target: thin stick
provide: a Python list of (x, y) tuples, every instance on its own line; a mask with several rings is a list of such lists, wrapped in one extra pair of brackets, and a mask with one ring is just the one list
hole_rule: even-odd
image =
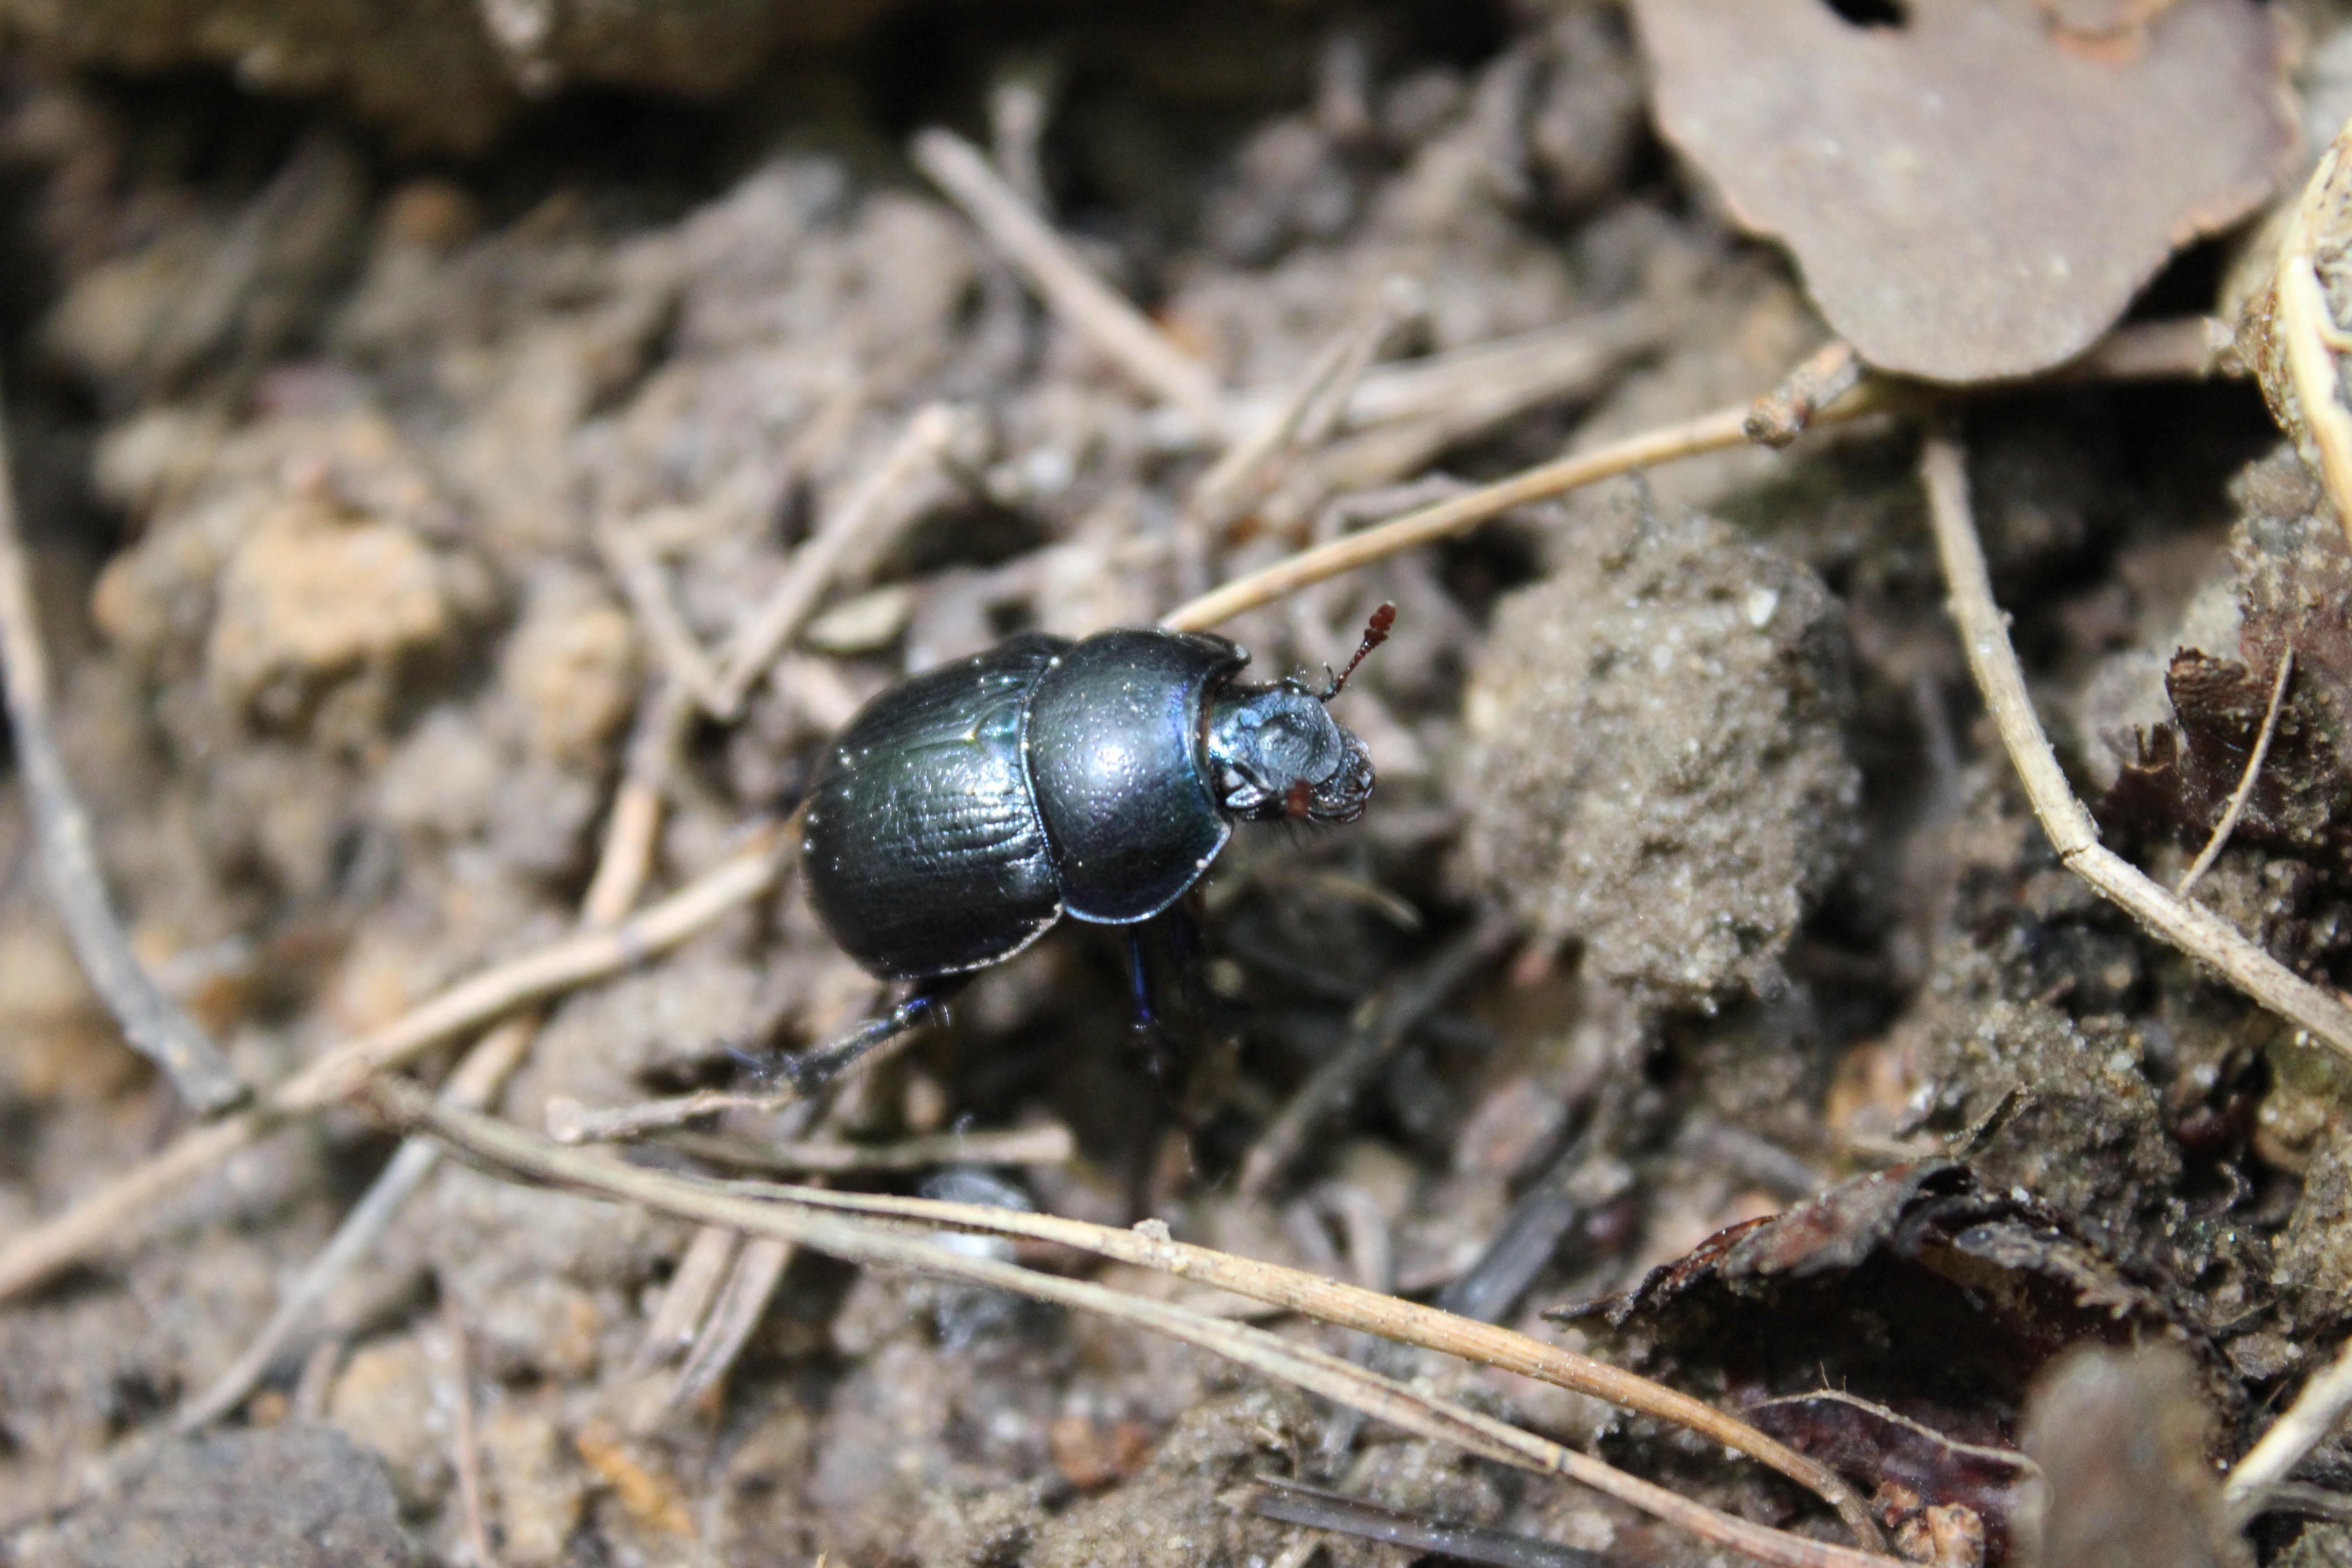
[(795, 840), (789, 831), (762, 833), (759, 842), (660, 902), (614, 928), (579, 932), (531, 954), (500, 964), (460, 984), (394, 1023), (333, 1052), (275, 1091), (271, 1102), (289, 1114), (314, 1110), (346, 1098), (373, 1074), (402, 1065), (431, 1047), (516, 1008), (625, 970), (705, 931), (720, 918), (772, 889), (790, 859), (784, 850)]
[(912, 159), (964, 212), (1034, 289), (1054, 314), (1147, 391), (1181, 409), (1213, 439), (1224, 430), (1223, 403), (1211, 374), (1107, 283), (1003, 178), (974, 146), (949, 132), (934, 129), (919, 133), (912, 144)]
[(1129, 1231), (1055, 1216), (934, 1200), (742, 1182), (702, 1184), (722, 1192), (815, 1208), (875, 1215), (992, 1235), (1055, 1243), (1296, 1312), (1322, 1321), (1519, 1373), (1666, 1421), (1745, 1454), (1829, 1500), (1859, 1539), (1875, 1544), (1883, 1538), (1864, 1502), (1833, 1470), (1712, 1405), (1618, 1367), (1501, 1327), (1313, 1274), (1181, 1243), (1141, 1226)]
[(1394, 1056), (1413, 1026), (1462, 984), (1511, 939), (1517, 922), (1500, 912), (1489, 914), (1420, 966), (1367, 1001), (1351, 1025), (1349, 1040), (1313, 1073), (1261, 1134), (1244, 1160), (1237, 1185), (1243, 1194), (1259, 1194), (1296, 1159), (1307, 1138)]
[(2153, 379), (2203, 379), (2218, 375), (2242, 375), (2245, 370), (2236, 356), (2236, 331), (2231, 323), (2210, 316), (2129, 322), (2114, 329), (2075, 360), (2051, 372), (2051, 380), (2137, 381)]
[[(1307, 372), (1272, 416), (1232, 444), (1195, 484), (1186, 511), (1188, 519), (1211, 532), (1223, 528), (1241, 498), (1275, 458), (1293, 444), (1312, 445), (1325, 438), (1344, 414), (1350, 396), (1381, 345), (1397, 328), (1426, 308), (1417, 289), (1406, 279), (1390, 279), (1372, 307), (1336, 333), (1311, 360)], [(1314, 428), (1307, 426), (1310, 414), (1317, 416)]]
[(771, 1091), (743, 1091), (711, 1089), (618, 1107), (592, 1109), (569, 1097), (551, 1097), (545, 1108), (545, 1129), (550, 1137), (563, 1145), (626, 1142), (651, 1132), (674, 1129), (726, 1110), (773, 1111), (793, 1103), (803, 1097), (787, 1084)]
[(173, 1424), (181, 1431), (192, 1431), (215, 1421), (237, 1407), (268, 1371), (338, 1279), (373, 1249), (402, 1206), (438, 1165), (440, 1147), (424, 1139), (406, 1140), (357, 1204), (345, 1215), (333, 1237), (282, 1296), (270, 1318), (235, 1362), (178, 1414)]
[[(1203, 629), (1328, 578), (1340, 575), (1418, 546), (1461, 534), (1517, 507), (1552, 498), (1620, 474), (1747, 443), (1749, 405), (1717, 411), (1553, 461), (1350, 535), (1304, 550), (1198, 597), (1171, 611), (1160, 623), (1172, 629)], [(2117, 377), (2206, 374), (2212, 370), (2210, 353), (2193, 363), (2179, 356), (2178, 322), (2154, 322), (2119, 329), (2075, 363), (2082, 374), (2097, 374), (2111, 363)], [(1903, 395), (1869, 380), (1811, 415), (1808, 429), (1841, 423), (1898, 406)], [(1369, 381), (1354, 401), (1360, 405), (1376, 384)]]
[(716, 668), (679, 611), (656, 556), (635, 530), (613, 520), (604, 520), (593, 531), (593, 540), (667, 673), (708, 708), (713, 701), (718, 679)]
[(2273, 742), (2283, 702), (2295, 663), (2294, 649), (2291, 645), (2283, 651), (2259, 733), (2242, 776), (2207, 842), (2173, 889), (2175, 897), (2185, 900), (2196, 882), (2205, 874), (2226, 845), (2248, 805)]
[(498, 1568), (487, 1525), (480, 1473), (480, 1456), (472, 1385), (470, 1341), (457, 1296), (445, 1288), (442, 1292), (444, 1327), (448, 1342), (455, 1397), (453, 1442), (465, 1539), (477, 1568)]
[[(1652, 348), (1665, 335), (1665, 315), (1648, 305), (1615, 307), (1554, 326), (1409, 360), (1370, 367), (1339, 412), (1339, 428), (1357, 430), (1455, 413), (1466, 400), (1514, 409), (1590, 384), (1594, 378), (1627, 357)], [(1279, 403), (1282, 394), (1260, 390), (1235, 395), (1236, 424), (1265, 418)]]
[(170, 1077), (182, 1099), (201, 1115), (218, 1112), (244, 1099), (247, 1089), (202, 1026), (156, 984), (131, 947), (106, 889), (89, 820), (79, 803), (52, 731), (49, 675), (16, 510), (5, 411), (0, 411), (0, 664), (16, 757), (50, 895), (83, 970), (132, 1047)]
[(270, 1093), (261, 1105), (185, 1134), (157, 1155), (74, 1204), (68, 1210), (0, 1245), (0, 1301), (21, 1293), (93, 1253), (143, 1212), (285, 1121), (337, 1104), (375, 1073), (396, 1068), (455, 1036), (481, 1027), (517, 1008), (625, 970), (689, 939), (773, 888), (789, 860), (780, 847), (793, 841), (788, 824), (678, 891), (611, 931), (583, 932), (478, 973), (371, 1034), (336, 1048)]
[[(441, 1149), (428, 1139), (407, 1139), (338, 1227), (332, 1238), (284, 1295), (268, 1322), (234, 1363), (175, 1418), (178, 1430), (194, 1430), (224, 1416), (244, 1401), (341, 1278), (372, 1251), (408, 1200), (437, 1168)], [(660, 779), (679, 734), (683, 705), (673, 684), (648, 694), (644, 702), (628, 772), (617, 792), (597, 869), (582, 906), (583, 925), (607, 928), (624, 919), (646, 883), (660, 818)], [(472, 1047), (440, 1091), (448, 1101), (468, 1110), (486, 1109), (528, 1055), (541, 1020), (529, 1013), (496, 1026)]]
[(948, 405), (933, 404), (918, 410), (883, 462), (859, 482), (791, 558), (783, 576), (761, 607), (732, 637), (707, 705), (721, 720), (736, 717), (748, 692), (802, 627), (846, 563), (854, 547), (878, 548), (887, 541), (867, 537), (869, 527), (883, 503), (916, 475), (937, 468), (970, 416)]
[(597, 866), (581, 906), (581, 924), (589, 929), (608, 928), (625, 919), (650, 879), (669, 778), (692, 716), (691, 694), (677, 684), (665, 682), (641, 699), (639, 716), (631, 740), (623, 779), (615, 792)]
[[(1161, 620), (1170, 629), (1201, 630), (1318, 583), (1416, 547), (1466, 532), (1501, 514), (1627, 472), (1697, 454), (1746, 445), (1748, 405), (1742, 405), (1545, 464), (1498, 482), (1297, 553), (1181, 605)], [(1881, 404), (1858, 394), (1817, 415), (1814, 424), (1851, 416)]]
[(2095, 826), (2071, 789), (2032, 709), (2002, 614), (1995, 602), (1970, 507), (1962, 447), (1949, 436), (1934, 435), (1924, 445), (1921, 464), (1930, 514), (1950, 595), (1950, 605), (1973, 675), (2039, 820), (2063, 864), (2158, 936), (2208, 964), (2257, 1002), (2299, 1026), (2299, 1039), (2316, 1038), (2352, 1058), (2352, 1007), (2297, 975), (2200, 905), (2184, 902), (2098, 843)]
[[(437, 1167), (441, 1150), (428, 1140), (409, 1139), (340, 1223), (333, 1237), (283, 1296), (268, 1321), (234, 1363), (174, 1418), (177, 1430), (193, 1431), (227, 1415), (247, 1398), (341, 1279), (372, 1251), (407, 1202)], [(528, 1016), (499, 1025), (472, 1047), (441, 1091), (451, 1102), (473, 1110), (484, 1109), (525, 1058), (539, 1028), (538, 1017)]]
[(1857, 385), (1864, 371), (1857, 352), (1843, 340), (1832, 340), (1800, 364), (1785, 380), (1751, 405), (1746, 432), (1753, 441), (1777, 449), (1792, 444), (1807, 428), (1822, 405), (1832, 403)]
[(1068, 1126), (1053, 1124), (993, 1131), (948, 1133), (912, 1137), (878, 1144), (857, 1144), (825, 1139), (790, 1139), (775, 1141), (713, 1134), (675, 1134), (662, 1140), (659, 1145), (725, 1166), (769, 1172), (837, 1174), (919, 1170), (945, 1164), (995, 1166), (1055, 1166), (1066, 1164), (1076, 1156), (1076, 1140)]
[(250, 1110), (189, 1131), (148, 1161), (78, 1200), (65, 1212), (0, 1244), (0, 1302), (49, 1279), (95, 1251), (152, 1207), (181, 1194), (194, 1180), (256, 1142), (276, 1121)]
[(731, 1268), (742, 1241), (740, 1233), (720, 1225), (699, 1226), (665, 1289), (633, 1362), (633, 1370), (646, 1372), (676, 1352), (691, 1347), (709, 1308)]
[(371, 1085), (370, 1100), (395, 1124), (425, 1131), (476, 1160), (522, 1176), (803, 1246), (848, 1261), (1004, 1289), (1142, 1327), (1226, 1357), (1413, 1433), (1515, 1468), (1562, 1474), (1711, 1542), (1782, 1568), (1890, 1568), (1895, 1559), (1801, 1538), (1734, 1518), (1465, 1406), (1436, 1398), (1331, 1355), (1297, 1346), (1271, 1333), (1093, 1284), (950, 1250), (921, 1236), (794, 1205), (749, 1201), (690, 1180), (622, 1164), (597, 1152), (568, 1150), (490, 1118), (438, 1105), (418, 1087), (386, 1078)]
[(2308, 1381), (2293, 1404), (2230, 1472), (2223, 1486), (2225, 1501), (2242, 1507), (2268, 1487), (2285, 1479), (2297, 1463), (2335, 1428), (2347, 1408), (2352, 1408), (2352, 1342), (2346, 1343), (2334, 1362)]
[(790, 1243), (771, 1236), (752, 1236), (735, 1257), (716, 1301), (699, 1330), (665, 1403), (671, 1409), (688, 1405), (724, 1377), (756, 1329), (780, 1283), (793, 1249)]
[[(775, 1111), (805, 1100), (803, 1092), (788, 1082), (772, 1089), (753, 1091), (711, 1089), (614, 1108), (589, 1108), (568, 1097), (551, 1097), (545, 1109), (545, 1131), (556, 1142), (566, 1145), (628, 1141), (650, 1132), (671, 1130), (726, 1110)], [(857, 1058), (861, 1071), (870, 1071), (910, 1046), (919, 1031), (908, 1030)]]
[(2283, 339), (2288, 375), (2305, 426), (2318, 454), (2325, 488), (2347, 540), (2352, 544), (2352, 415), (2341, 398), (2341, 378), (2332, 347), (2340, 346), (2345, 334), (2334, 319), (2318, 270), (2318, 250), (2330, 225), (2342, 223), (2342, 185), (2352, 148), (2352, 121), (2348, 121), (2330, 144), (2309, 178), (2281, 245), (2274, 283), (2274, 331)]
[(1606, 1559), (1594, 1552), (1487, 1527), (1426, 1518), (1413, 1512), (1291, 1481), (1269, 1479), (1254, 1482), (1220, 1495), (1219, 1500), (1227, 1507), (1278, 1521), (1408, 1547), (1417, 1552), (1435, 1552), (1450, 1560), (1510, 1568), (1606, 1568)]

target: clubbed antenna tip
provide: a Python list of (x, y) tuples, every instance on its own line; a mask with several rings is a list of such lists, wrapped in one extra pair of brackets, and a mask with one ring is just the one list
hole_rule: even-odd
[(1326, 689), (1318, 694), (1320, 700), (1327, 703), (1339, 695), (1349, 679), (1367, 656), (1387, 639), (1396, 618), (1396, 605), (1391, 602), (1384, 602), (1372, 612), (1359, 647), (1345, 668), (1330, 680)]

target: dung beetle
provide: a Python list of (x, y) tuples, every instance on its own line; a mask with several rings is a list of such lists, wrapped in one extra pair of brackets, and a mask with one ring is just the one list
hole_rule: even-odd
[(1084, 922), (1134, 926), (1169, 910), (1203, 874), (1230, 837), (1235, 819), (1351, 822), (1364, 812), (1374, 773), (1363, 742), (1332, 719), (1325, 707), (1393, 624), (1393, 605), (1375, 611), (1353, 659), (1318, 692), (1295, 678), (1258, 686), (1235, 679), (1249, 654), (1218, 635), (1151, 629), (1113, 629), (1078, 640), (1031, 632), (881, 692), (854, 716), (820, 765), (803, 816), (803, 883), (819, 921), (845, 952), (878, 978), (913, 983), (906, 1001), (846, 1037), (785, 1061), (783, 1072), (803, 1089), (824, 1081), (871, 1048), (913, 1027), (979, 970), (1019, 953), (1066, 914)]

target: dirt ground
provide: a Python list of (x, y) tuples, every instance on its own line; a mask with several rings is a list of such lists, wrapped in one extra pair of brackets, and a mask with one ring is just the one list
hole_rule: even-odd
[[(452, 67), (446, 98), (229, 65), (206, 37), (144, 58), (26, 23), (0, 63), (1, 258), (14, 458), (68, 760), (137, 951), (257, 1085), (577, 926), (625, 777), (648, 765), (663, 810), (645, 902), (692, 883), (796, 805), (835, 730), (875, 692), (1014, 633), (1136, 624), (1310, 542), (1554, 457), (1762, 395), (1830, 335), (1783, 251), (1749, 237), (1657, 131), (1632, 18), (1617, 5), (1213, 4), (1157, 6), (870, 5), (835, 36), (710, 34), (643, 67), (575, 39), (495, 89)], [(1161, 1022), (1137, 1026), (1123, 933), (1072, 922), (975, 982), (945, 1025), (818, 1103), (729, 1112), (634, 1157), (723, 1174), (764, 1144), (1068, 1128), (1068, 1159), (834, 1173), (833, 1182), (1133, 1225), (1402, 1294), (1597, 1353), (1733, 1409), (1777, 1399), (1791, 1442), (1825, 1443), (1824, 1396), (2004, 1455), (2072, 1453), (2053, 1371), (2080, 1345), (2166, 1345), (2191, 1469), (2242, 1455), (2352, 1326), (2352, 1074), (2076, 880), (2049, 848), (1969, 679), (1916, 476), (1921, 423), (1900, 413), (1673, 464), (1530, 507), (1231, 620), (1263, 676), (1341, 664), (1381, 602), (1397, 624), (1332, 708), (1370, 747), (1378, 792), (1351, 826), (1240, 829), (1195, 897), (1203, 952), (1148, 942)], [(203, 1433), (174, 1434), (394, 1158), (396, 1140), (347, 1108), (282, 1127), (129, 1215), (76, 1265), (0, 1303), (0, 1560), (33, 1564), (475, 1563), (690, 1564), (1407, 1564), (1418, 1549), (1302, 1529), (1233, 1506), (1233, 1488), (1270, 1475), (1552, 1544), (1496, 1563), (1737, 1561), (1598, 1494), (1466, 1457), (1119, 1324), (798, 1252), (751, 1261), (679, 1220), (442, 1163)], [(2247, 380), (2008, 382), (1955, 402), (1993, 581), (2063, 763), (2114, 847), (2170, 885), (2205, 840), (2263, 714), (2258, 630), (2287, 584), (2352, 582), (2342, 537)], [(761, 1058), (835, 1037), (883, 999), (787, 885), (675, 950), (549, 1002), (493, 1108), (517, 1124), (751, 1080)], [(907, 152), (933, 125), (966, 135), (1223, 387), (1272, 405), (1332, 342), (1391, 310), (1367, 389), (1495, 341), (1546, 332), (1531, 374), (1488, 365), (1411, 417), (1334, 433), (1209, 527), (1197, 498), (1214, 453), (1040, 302)], [(0, 784), (0, 1244), (67, 1209), (192, 1125), (87, 985), (47, 899), (15, 777)], [(2352, 982), (2352, 676), (2311, 640), (2279, 718), (2275, 773), (2196, 896), (2307, 978)], [(1819, 1500), (1687, 1434), (1530, 1380), (1276, 1318), (1277, 1330), (1562, 1439), (1746, 1518), (1839, 1540)], [(870, 510), (806, 625), (730, 717), (678, 710), (690, 658), (726, 647), (863, 486)], [(647, 1334), (680, 1275), (733, 1260), (740, 1343), (713, 1365)], [(2185, 1525), (2176, 1562), (2352, 1563), (2340, 1498), (2209, 1551)], [(1836, 1192), (1831, 1239), (1769, 1267), (1709, 1236)], [(2234, 237), (2189, 247), (2139, 297), (2146, 320), (2211, 310)], [(1878, 1428), (1843, 1466), (1864, 1492), (1948, 1500)], [(1302, 1085), (1354, 1052), (1328, 1113), (1267, 1145)], [(2295, 1473), (2315, 1489), (2352, 1488), (2352, 1449), (2329, 1439)], [(2291, 6), (2307, 62), (2335, 59), (2336, 10)], [(928, 407), (937, 448), (877, 488)], [(2223, 695), (2190, 710), (2179, 648)], [(1038, 1266), (1171, 1289), (1058, 1255)]]

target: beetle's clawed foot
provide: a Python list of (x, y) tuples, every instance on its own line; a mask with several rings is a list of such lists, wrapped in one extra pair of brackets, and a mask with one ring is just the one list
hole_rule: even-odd
[(773, 1050), (754, 1048), (731, 1039), (718, 1042), (723, 1053), (735, 1066), (743, 1087), (755, 1094), (772, 1092), (789, 1081), (783, 1067), (786, 1058)]
[(948, 994), (961, 986), (962, 977), (957, 976), (952, 985), (918, 991), (881, 1017), (871, 1020), (844, 1037), (803, 1052), (779, 1055), (770, 1058), (765, 1069), (803, 1097), (813, 1095), (869, 1053), (928, 1023), (945, 1023), (948, 1019)]

